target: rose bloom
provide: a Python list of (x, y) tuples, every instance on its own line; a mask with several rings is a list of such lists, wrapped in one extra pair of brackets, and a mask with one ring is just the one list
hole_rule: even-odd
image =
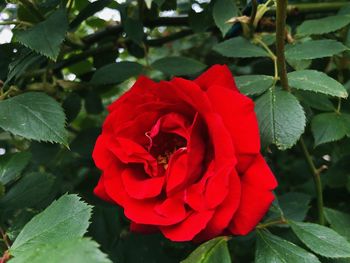
[(93, 153), (93, 159), (102, 173), (94, 192), (100, 198), (119, 205), (124, 208), (125, 216), (131, 220), (131, 230), (141, 232), (161, 231), (168, 239), (175, 241), (204, 241), (223, 234), (245, 235), (253, 229), (265, 214), (274, 198), (272, 191), (278, 184), (260, 152), (260, 143), (258, 125), (252, 100), (240, 93), (228, 68), (216, 64), (193, 81), (179, 78), (157, 83), (143, 76), (138, 79), (131, 89), (108, 107), (109, 113), (103, 125), (102, 132), (98, 138)]

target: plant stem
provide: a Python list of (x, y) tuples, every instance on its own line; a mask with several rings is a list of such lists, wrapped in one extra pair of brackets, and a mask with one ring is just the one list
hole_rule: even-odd
[(255, 37), (254, 40), (255, 41), (259, 44), (266, 50), (274, 64), (274, 83), (278, 81), (279, 77), (278, 76), (277, 57), (276, 56), (272, 51), (259, 37)]
[(24, 25), (31, 26), (32, 24), (28, 22), (15, 20), (16, 21), (0, 21), (0, 25)]
[(282, 86), (286, 91), (290, 91), (288, 83), (285, 58), (284, 50), (285, 40), (285, 33), (287, 10), (287, 5), (288, 1), (286, 0), (277, 0), (276, 3), (277, 6), (276, 11), (276, 46), (277, 64), (278, 72), (280, 80)]
[(264, 223), (258, 224), (256, 227), (256, 228), (261, 229), (266, 228), (268, 227), (277, 225), (282, 224), (287, 224), (287, 222), (284, 218), (280, 218), (282, 219), (277, 220)]
[(320, 175), (320, 170), (316, 168), (316, 167), (312, 158), (312, 157), (309, 152), (302, 137), (300, 139), (300, 144), (304, 154), (307, 162), (313, 175), (314, 182), (316, 191), (317, 199), (318, 214), (318, 218), (319, 224), (324, 225), (325, 223), (324, 215), (323, 210), (323, 198), (322, 185)]
[[(345, 2), (333, 2), (313, 3), (304, 3), (292, 4), (287, 6), (287, 13), (290, 15), (295, 15), (309, 13), (314, 13), (331, 12), (335, 12), (337, 11), (348, 3), (344, 1)], [(271, 14), (273, 14), (274, 9), (273, 8), (266, 13)]]

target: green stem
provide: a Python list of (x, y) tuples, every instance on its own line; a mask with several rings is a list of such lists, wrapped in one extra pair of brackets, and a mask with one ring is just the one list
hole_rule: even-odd
[(284, 50), (285, 40), (285, 31), (286, 23), (287, 9), (287, 5), (288, 1), (286, 0), (277, 0), (276, 3), (277, 6), (276, 11), (276, 46), (277, 64), (278, 72), (280, 80), (282, 86), (286, 91), (290, 91), (288, 83), (287, 73), (286, 66)]
[(1, 20), (0, 25), (24, 25), (31, 26), (32, 24), (28, 22), (23, 21), (19, 21), (15, 20), (17, 21), (2, 21)]
[(302, 137), (300, 139), (300, 144), (304, 154), (307, 162), (313, 175), (317, 198), (318, 216), (318, 220), (321, 225), (324, 225), (325, 223), (324, 215), (323, 210), (324, 205), (323, 204), (323, 196), (322, 185), (320, 175), (320, 170), (316, 168), (316, 167), (313, 160), (311, 155), (310, 154)]

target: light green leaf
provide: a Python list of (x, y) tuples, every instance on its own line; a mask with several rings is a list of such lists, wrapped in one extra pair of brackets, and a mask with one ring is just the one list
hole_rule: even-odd
[(238, 14), (238, 10), (236, 4), (234, 0), (217, 0), (214, 5), (213, 10), (213, 16), (215, 23), (218, 27), (222, 33), (223, 36), (228, 32), (232, 25), (232, 24), (225, 22), (230, 19), (237, 16)]
[(0, 182), (5, 185), (13, 180), (16, 179), (21, 172), (27, 165), (28, 164), (31, 157), (31, 154), (28, 152), (20, 152), (22, 153), (6, 154), (0, 157)]
[(24, 176), (13, 186), (9, 190), (1, 200), (0, 198), (0, 208), (6, 210), (10, 210), (27, 207), (32, 207), (44, 200), (50, 195), (55, 178), (52, 175), (44, 173), (29, 173)]
[(139, 75), (142, 71), (143, 66), (135, 62), (123, 61), (124, 62), (113, 63), (102, 67), (95, 72), (91, 80), (91, 83), (95, 85), (119, 84), (120, 83), (130, 78), (130, 77)]
[(265, 57), (269, 56), (267, 52), (262, 48), (258, 46), (253, 44), (248, 40), (242, 37), (235, 37), (217, 44), (213, 47), (213, 50), (226, 57), (234, 57), (239, 58), (239, 57), (243, 58), (252, 57)]
[(111, 261), (100, 251), (96, 242), (86, 238), (74, 238), (69, 240), (62, 242), (42, 244), (34, 249), (27, 250), (19, 255), (10, 260), (9, 263), (26, 263), (30, 262), (37, 263), (60, 263), (64, 262), (81, 263), (111, 263)]
[(339, 258), (350, 257), (350, 244), (345, 238), (341, 236), (333, 230), (324, 226), (318, 225), (318, 224), (289, 221), (290, 226), (294, 232), (303, 243), (310, 249), (314, 252), (322, 256), (332, 258)]
[(350, 214), (345, 213), (332, 209), (328, 208), (324, 208), (324, 214), (327, 220), (330, 224), (333, 229), (341, 235), (345, 237), (349, 242), (350, 240)]
[(318, 58), (329, 57), (340, 53), (349, 49), (341, 43), (337, 41), (328, 39), (324, 39), (322, 40), (313, 40), (288, 46), (285, 53), (287, 59), (300, 60), (314, 59)]
[(264, 92), (272, 86), (274, 82), (274, 78), (272, 76), (264, 75), (248, 75), (244, 76), (239, 76), (235, 78), (236, 83), (239, 89), (243, 94), (250, 95), (258, 95)]
[(336, 141), (341, 139), (346, 136), (350, 137), (350, 114), (340, 114), (333, 112), (335, 113), (324, 113), (316, 115), (312, 120), (311, 127), (315, 141), (315, 145), (317, 146), (321, 144)]
[(36, 216), (28, 223), (24, 227), (14, 242), (10, 249), (11, 254), (15, 256), (20, 253), (27, 250), (50, 243), (52, 244), (70, 240), (77, 237), (82, 237), (86, 231), (88, 226), (92, 208), (88, 205), (80, 200), (77, 195), (65, 195), (56, 201), (55, 201), (41, 213)]
[(306, 90), (315, 92), (319, 92), (327, 95), (345, 98), (348, 96), (347, 92), (343, 86), (343, 85), (338, 82), (332, 78), (327, 76), (326, 74), (315, 70), (301, 70), (299, 71), (295, 71), (288, 74), (289, 85), (296, 89)]
[(305, 116), (303, 109), (294, 95), (282, 90), (271, 89), (259, 98), (256, 102), (255, 110), (258, 118), (261, 137), (264, 144), (267, 145), (271, 143), (275, 144), (279, 149), (283, 150), (292, 147), (297, 141), (303, 132), (306, 123)]
[(312, 254), (290, 242), (272, 234), (266, 231), (261, 231), (257, 230), (257, 245), (255, 259), (255, 263), (317, 263), (321, 263), (316, 256)]
[(68, 29), (68, 23), (66, 11), (63, 9), (59, 9), (50, 15), (45, 21), (41, 22), (29, 29), (25, 30), (21, 30), (15, 31), (15, 35), (17, 40), (27, 47), (33, 50), (54, 60), (56, 60), (59, 54), (60, 50), (60, 46), (64, 39), (66, 33)]
[(17, 135), (30, 139), (41, 141), (45, 141), (61, 143), (67, 145), (67, 133), (65, 129), (65, 114), (60, 104), (52, 98), (44, 93), (34, 92), (28, 92), (0, 102), (0, 127), (5, 130)]
[(217, 262), (224, 263), (231, 263), (231, 260), (229, 252), (227, 246), (227, 242), (228, 238), (226, 237), (218, 237), (213, 239), (212, 239), (201, 245), (188, 256), (185, 260), (181, 261), (181, 263), (219, 263)]
[(310, 20), (308, 20), (302, 23), (297, 29), (297, 35), (318, 35), (333, 32), (340, 29), (344, 27), (350, 23), (350, 15), (333, 15), (335, 16), (330, 16), (318, 19)]
[(156, 69), (163, 72), (168, 75), (190, 75), (195, 74), (203, 70), (207, 67), (206, 65), (198, 61), (191, 58), (172, 56), (174, 57), (165, 57), (160, 59), (153, 62), (151, 66)]

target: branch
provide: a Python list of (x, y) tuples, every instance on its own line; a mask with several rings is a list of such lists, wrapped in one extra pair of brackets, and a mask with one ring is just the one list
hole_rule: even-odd
[[(145, 20), (142, 24), (146, 27), (152, 28), (162, 26), (188, 26), (188, 17), (186, 16), (179, 16), (175, 17), (160, 17), (156, 19), (150, 20)], [(104, 29), (91, 34), (83, 38), (83, 42), (86, 44), (90, 45), (99, 41), (104, 38), (108, 36), (116, 36), (122, 33), (123, 32), (123, 28), (121, 24), (117, 24), (119, 25), (109, 26)]]
[(155, 39), (146, 40), (146, 45), (154, 47), (161, 46), (169, 42), (174, 41), (181, 38), (191, 35), (194, 33), (191, 29), (187, 29), (183, 30), (167, 36)]
[(285, 29), (286, 25), (287, 7), (287, 0), (277, 0), (276, 5), (277, 5), (276, 14), (276, 49), (277, 63), (278, 73), (282, 87), (287, 91), (291, 90), (289, 88), (287, 74), (285, 58), (284, 50), (285, 40)]

